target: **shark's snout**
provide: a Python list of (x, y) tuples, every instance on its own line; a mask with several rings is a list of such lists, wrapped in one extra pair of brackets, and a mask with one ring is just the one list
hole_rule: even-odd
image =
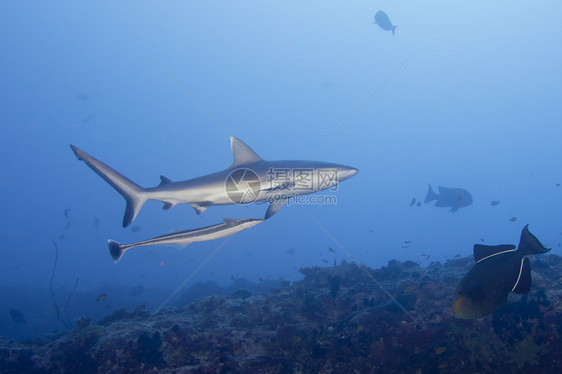
[(357, 174), (359, 170), (355, 168), (351, 167), (346, 167), (341, 169), (338, 173), (339, 180), (343, 180), (348, 179), (352, 177)]

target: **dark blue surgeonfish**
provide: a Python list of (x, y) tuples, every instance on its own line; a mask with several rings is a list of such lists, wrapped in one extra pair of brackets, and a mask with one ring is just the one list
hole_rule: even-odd
[(382, 29), (386, 31), (392, 31), (393, 37), (395, 34), (395, 30), (397, 26), (392, 25), (392, 24), (389, 18), (386, 13), (381, 10), (379, 10), (375, 15), (375, 21), (374, 23), (376, 24)]
[(467, 273), (458, 286), (456, 292), (453, 303), (453, 312), (455, 317), (463, 319), (474, 319), (486, 316), (496, 311), (505, 303), (510, 292), (521, 293), (529, 293), (531, 286), (531, 271), (529, 259), (524, 256), (535, 254), (542, 254), (548, 252), (550, 248), (545, 248), (535, 236), (529, 232), (527, 224), (522, 231), (518, 249), (513, 245), (502, 245), (494, 246), (474, 245), (474, 256), (476, 263), (472, 269)]
[(459, 208), (468, 206), (473, 202), (471, 194), (467, 190), (460, 188), (456, 188), (438, 187), (439, 194), (435, 193), (430, 184), (427, 193), (424, 203), (427, 203), (436, 200), (435, 207), (451, 207), (450, 212), (455, 213)]

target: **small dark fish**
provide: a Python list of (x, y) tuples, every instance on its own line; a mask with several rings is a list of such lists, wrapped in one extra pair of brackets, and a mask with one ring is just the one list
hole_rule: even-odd
[(501, 202), (499, 201), (492, 201), (491, 204), (492, 206), (496, 206)]
[(374, 17), (375, 19), (375, 24), (376, 24), (382, 29), (386, 31), (392, 31), (393, 37), (395, 34), (395, 29), (398, 27), (393, 25), (392, 24), (389, 18), (386, 13), (381, 10), (378, 10)]
[(64, 209), (63, 212), (65, 218), (67, 219), (71, 218), (69, 216), (69, 213), (71, 209), (67, 208), (68, 209)]
[(560, 183), (556, 183), (555, 186), (559, 187), (562, 185)]
[(131, 229), (132, 232), (139, 232), (141, 229), (141, 227), (137, 225), (135, 227), (134, 225)]
[(329, 261), (325, 259), (323, 259), (321, 260), (325, 263), (329, 263)]
[(23, 313), (15, 309), (10, 309), (9, 312), (11, 318), (14, 322), (19, 323), (26, 323), (25, 317)]
[(417, 207), (421, 207), (421, 201), (416, 204)]
[(331, 252), (335, 253), (337, 251), (330, 247), (328, 248), (329, 252)]
[(475, 319), (483, 317), (496, 311), (507, 301), (509, 292), (522, 293), (530, 292), (531, 285), (531, 273), (530, 262), (525, 256), (536, 254), (542, 254), (551, 250), (544, 247), (536, 237), (530, 233), (526, 224), (522, 232), (518, 249), (513, 245), (506, 245), (488, 246), (478, 244), (474, 246), (474, 256), (476, 263), (461, 281), (457, 288), (453, 303), (453, 312), (456, 318), (467, 319)]
[(96, 299), (96, 302), (98, 302), (102, 301), (106, 299), (108, 295), (105, 293), (100, 294)]
[(369, 229), (369, 232), (372, 233), (374, 232), (373, 229)]
[(75, 99), (81, 101), (87, 101), (92, 99), (93, 97), (93, 96), (83, 93), (76, 93), (74, 96)]
[(258, 278), (259, 282), (263, 282), (263, 281), (262, 277), (258, 276)]
[(98, 217), (94, 217), (93, 220), (93, 226), (96, 228), (100, 227), (99, 226), (99, 219)]
[(402, 249), (406, 249), (410, 247), (407, 246), (401, 246)]
[(511, 217), (509, 220), (509, 222), (514, 222), (518, 219), (515, 217)]
[(410, 207), (414, 206), (416, 202), (416, 200), (417, 199), (413, 198), (410, 204)]
[(422, 257), (425, 257), (425, 260), (428, 260), (430, 258), (430, 254), (421, 254)]
[(405, 244), (408, 244), (412, 242), (409, 240), (404, 241)]
[(435, 193), (430, 184), (427, 193), (424, 203), (427, 203), (431, 201), (436, 200), (435, 207), (451, 207), (450, 212), (454, 213), (460, 208), (468, 206), (472, 204), (473, 200), (471, 194), (467, 190), (460, 188), (456, 188), (438, 187), (439, 194)]
[(68, 231), (70, 227), (71, 223), (72, 222), (68, 221), (65, 226), (65, 231)]
[(480, 241), (483, 242), (486, 240), (484, 238), (480, 238)]

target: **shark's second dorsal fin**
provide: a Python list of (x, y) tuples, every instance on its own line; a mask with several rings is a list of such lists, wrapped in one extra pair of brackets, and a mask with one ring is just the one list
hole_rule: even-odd
[(476, 244), (474, 247), (474, 258), (476, 263), (488, 257), (507, 251), (513, 251), (516, 247), (513, 245), (503, 245), (491, 246)]
[(168, 178), (162, 175), (160, 177), (161, 181), (160, 186), (166, 185), (172, 183), (172, 181)]
[(250, 163), (264, 160), (259, 156), (247, 145), (241, 140), (231, 136), (230, 139), (231, 143), (231, 147), (233, 154), (234, 159), (231, 168), (239, 167), (239, 166)]

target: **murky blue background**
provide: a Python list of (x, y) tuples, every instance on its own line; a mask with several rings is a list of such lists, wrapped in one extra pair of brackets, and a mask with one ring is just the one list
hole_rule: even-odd
[[(145, 247), (129, 252), (119, 264), (114, 264), (107, 250), (107, 238), (129, 243), (171, 231), (215, 224), (224, 218), (263, 217), (266, 205), (212, 207), (199, 217), (187, 204), (162, 212), (161, 203), (148, 202), (129, 229), (120, 227), (125, 206), (123, 198), (74, 156), (68, 145), (75, 144), (146, 188), (158, 184), (160, 173), (173, 180), (183, 180), (225, 169), (232, 161), (227, 132), (243, 140), (265, 159), (308, 159), (335, 162), (359, 168), (359, 174), (338, 186), (336, 205), (287, 206), (266, 223), (234, 236), (189, 283), (211, 280), (225, 286), (234, 278), (299, 280), (299, 266), (330, 266), (334, 260), (350, 259), (313, 220), (318, 220), (359, 262), (378, 268), (391, 259), (412, 260), (423, 264), (471, 254), (474, 243), (517, 243), (524, 224), (555, 253), (560, 254), (562, 207), (562, 131), (562, 70), (562, 6), (558, 1), (520, 2), (379, 1), (333, 2), (316, 1), (84, 2), (59, 2), (1, 2), (0, 7), (0, 190), (2, 194), (0, 284), (0, 334), (22, 338), (60, 328), (48, 291), (55, 253), (52, 240), (59, 246), (59, 257), (53, 285), (59, 306), (64, 305), (77, 277), (80, 283), (67, 311), (71, 319), (83, 315), (103, 316), (120, 307), (147, 303), (153, 310), (223, 242), (194, 243), (183, 250), (167, 247)], [(445, 208), (408, 206), (413, 198), (424, 200), (429, 182), (434, 186), (460, 187), (471, 191), (475, 203), (452, 214)], [(373, 24), (375, 12), (382, 8), (397, 27), (395, 36)], [(10, 307), (24, 312), (27, 324), (16, 324), (8, 315)], [(184, 86), (218, 122), (220, 127), (173, 80)], [(389, 78), (393, 77), (353, 117), (349, 116)], [(126, 290), (141, 284), (144, 294), (133, 297)], [(95, 302), (101, 292), (108, 295), (106, 300)], [(316, 151), (345, 122), (340, 131)], [(174, 77), (168, 76), (153, 58)]]

